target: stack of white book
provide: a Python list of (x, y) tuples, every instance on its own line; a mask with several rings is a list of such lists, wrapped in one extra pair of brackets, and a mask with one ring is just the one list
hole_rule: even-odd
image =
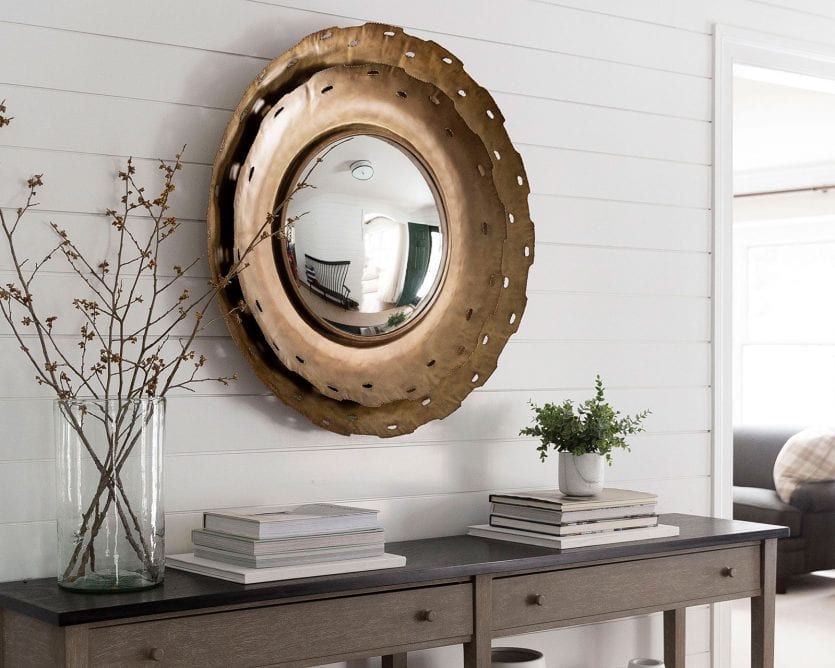
[(490, 494), (491, 510), (489, 524), (469, 527), (469, 535), (564, 549), (568, 548), (673, 536), (680, 532), (677, 526), (659, 524), (656, 512), (657, 498), (655, 494), (626, 490), (606, 488), (599, 495), (588, 497), (569, 497), (557, 491), (522, 491)]
[(203, 529), (193, 529), (192, 538), (195, 548), (193, 553), (168, 556), (165, 564), (173, 568), (216, 577), (246, 584), (286, 579), (402, 566), (406, 561), (404, 557), (384, 553), (384, 531), (378, 520), (378, 511), (332, 504), (319, 503), (294, 506), (231, 509), (204, 512)]

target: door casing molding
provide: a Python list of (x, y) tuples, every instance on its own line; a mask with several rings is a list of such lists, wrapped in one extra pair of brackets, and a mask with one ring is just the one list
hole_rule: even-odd
[[(794, 40), (749, 30), (716, 24), (714, 29), (713, 194), (712, 386), (713, 402), (711, 473), (711, 492), (712, 514), (718, 517), (731, 517), (733, 464), (732, 433), (732, 227), (733, 205), (733, 75), (736, 63), (835, 80), (835, 46)], [(713, 665), (722, 668), (731, 667), (730, 618), (729, 604), (714, 605), (712, 636)]]

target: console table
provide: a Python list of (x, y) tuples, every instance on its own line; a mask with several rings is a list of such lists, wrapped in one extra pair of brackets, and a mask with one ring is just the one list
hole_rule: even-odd
[(662, 516), (663, 523), (681, 526), (677, 537), (572, 549), (563, 551), (465, 536), (437, 538), (388, 544), (387, 551), (407, 556), (408, 564), (402, 568), (244, 586), (169, 569), (162, 587), (132, 594), (86, 595), (59, 590), (53, 578), (0, 584), (0, 666), (132, 666), (160, 664), (214, 666), (271, 665), (302, 667), (368, 656), (383, 656), (384, 668), (405, 668), (408, 650), (463, 643), (465, 668), (488, 668), (492, 638), (654, 612), (664, 611), (664, 649), (667, 668), (683, 668), (686, 606), (751, 597), (753, 667), (772, 668), (773, 654), (776, 541), (789, 533), (783, 527), (676, 514)]

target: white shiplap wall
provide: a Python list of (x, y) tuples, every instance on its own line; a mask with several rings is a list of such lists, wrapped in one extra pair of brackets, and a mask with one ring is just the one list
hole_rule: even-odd
[[(41, 2), (0, 1), (0, 95), (17, 119), (0, 133), (0, 207), (18, 206), (27, 174), (46, 172), (40, 212), (30, 217), (32, 255), (46, 243), (40, 221), (50, 219), (106, 250), (99, 213), (119, 197), (113, 175), (129, 154), (146, 174), (156, 174), (154, 158), (171, 158), (185, 142), (187, 163), (176, 194), (176, 213), (184, 219), (178, 261), (203, 252), (206, 195), (215, 147), (243, 89), (268, 60), (319, 28), (370, 21), (392, 22), (452, 50), (478, 82), (492, 90), (507, 119), (508, 132), (525, 159), (532, 190), (530, 205), (537, 228), (537, 259), (529, 281), (529, 306), (520, 330), (508, 346), (493, 377), (452, 416), (400, 439), (344, 438), (316, 429), (264, 392), (220, 327), (202, 342), (218, 370), (238, 369), (243, 380), (227, 391), (202, 386), (199, 393), (170, 399), (166, 469), (169, 550), (188, 550), (188, 533), (205, 507), (329, 500), (380, 507), (391, 539), (451, 534), (485, 518), (487, 492), (495, 488), (553, 485), (554, 467), (539, 465), (532, 443), (516, 435), (530, 417), (526, 402), (587, 397), (595, 372), (604, 375), (614, 404), (627, 411), (652, 408), (647, 433), (636, 438), (633, 453), (618, 456), (608, 480), (661, 494), (661, 510), (710, 513), (710, 384), (712, 25), (715, 21), (811, 41), (835, 43), (835, 5), (824, 0), (633, 0), (428, 0), (284, 1), (210, 0), (73, 0)], [(51, 575), (55, 569), (51, 401), (34, 384), (7, 330), (0, 331), (0, 580)], [(657, 616), (526, 637), (517, 641), (547, 650), (551, 667), (624, 665), (628, 656), (659, 653), (661, 638)], [(709, 666), (709, 611), (702, 607), (690, 612), (688, 666)], [(460, 664), (460, 650), (419, 652), (414, 665), (437, 667)], [(43, 276), (51, 300), (70, 298), (61, 273)], [(0, 279), (9, 274), (9, 256), (0, 250)], [(199, 282), (208, 272), (202, 264), (192, 277)]]

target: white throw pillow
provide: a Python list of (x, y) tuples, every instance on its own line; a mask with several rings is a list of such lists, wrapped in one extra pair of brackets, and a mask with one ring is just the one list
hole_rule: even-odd
[(791, 497), (798, 485), (808, 482), (835, 480), (835, 428), (806, 428), (788, 439), (776, 459), (774, 467), (774, 482), (779, 497), (786, 503), (790, 503)]

